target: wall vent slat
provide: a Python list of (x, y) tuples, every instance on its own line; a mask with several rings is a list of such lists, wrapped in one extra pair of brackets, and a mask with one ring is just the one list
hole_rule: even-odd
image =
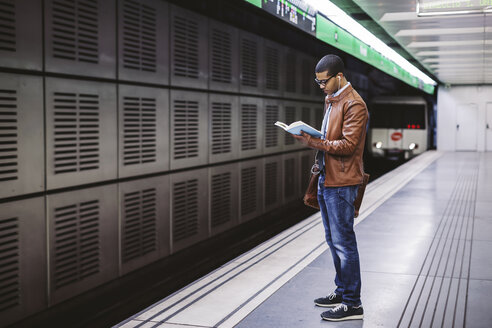
[(17, 104), (18, 102), (16, 90), (12, 90), (0, 89), (0, 182), (5, 181), (18, 180), (18, 158), (19, 154), (18, 143), (19, 134), (18, 127), (18, 111)]
[(257, 167), (250, 167), (248, 168), (243, 168), (241, 171), (241, 215), (246, 215), (255, 212), (257, 209), (257, 182), (256, 178), (257, 172)]
[(212, 112), (211, 129), (212, 136), (211, 153), (215, 155), (216, 154), (230, 153), (232, 150), (232, 122), (231, 103), (216, 102), (212, 102), (211, 107)]
[(198, 234), (199, 230), (199, 210), (198, 187), (198, 179), (189, 179), (191, 180), (173, 183), (173, 225), (172, 229), (173, 237), (173, 242), (178, 242)]
[(92, 200), (56, 208), (54, 210), (54, 254), (53, 273), (54, 281), (53, 288), (56, 290), (68, 285), (81, 281), (100, 272), (101, 268), (100, 221), (100, 205), (98, 200)]
[(212, 228), (219, 226), (227, 222), (231, 221), (232, 215), (232, 176), (230, 172), (223, 173), (212, 176), (211, 185), (212, 192), (211, 193), (211, 224)]
[(124, 194), (124, 212), (122, 238), (122, 262), (126, 263), (133, 259), (143, 256), (157, 249), (157, 198), (155, 187), (134, 192)]

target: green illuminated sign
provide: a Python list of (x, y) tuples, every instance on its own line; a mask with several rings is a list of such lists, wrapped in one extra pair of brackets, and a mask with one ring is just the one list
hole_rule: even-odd
[(317, 14), (317, 20), (316, 37), (321, 40), (361, 60), (396, 78), (401, 80), (414, 87), (421, 89), (430, 94), (434, 93), (434, 86), (431, 84), (426, 84), (403, 69), (398, 65), (355, 37), (323, 16)]
[[(406, 71), (398, 65), (375, 50), (345, 30), (318, 13), (313, 13), (313, 10), (300, 0), (245, 0), (267, 11), (276, 16), (284, 19), (311, 34), (315, 34), (318, 39), (335, 47), (361, 60), (394, 77), (401, 80), (414, 87), (422, 90), (433, 95), (435, 87), (431, 84), (426, 84), (421, 80)], [(299, 20), (293, 21), (294, 14), (284, 16), (285, 8), (291, 9), (292, 14), (295, 7), (295, 12), (303, 17), (302, 25)], [(492, 1), (492, 0), (474, 0), (477, 1)], [(305, 7), (304, 10), (299, 10), (299, 7)], [(312, 22), (313, 26), (309, 25)], [(464, 1), (455, 0), (459, 2)]]

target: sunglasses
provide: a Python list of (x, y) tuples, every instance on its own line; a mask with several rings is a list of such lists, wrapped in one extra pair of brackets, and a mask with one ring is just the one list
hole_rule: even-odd
[(336, 76), (336, 74), (332, 76), (327, 79), (323, 80), (319, 80), (316, 78), (314, 79), (317, 84), (320, 85), (326, 85), (330, 79)]

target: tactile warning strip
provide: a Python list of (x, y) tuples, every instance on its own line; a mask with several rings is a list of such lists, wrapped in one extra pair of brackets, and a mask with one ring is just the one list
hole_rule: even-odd
[(478, 178), (478, 171), (472, 174), (461, 174), (457, 180), (429, 249), (405, 306), (397, 327), (465, 327), (467, 295), (471, 255), (471, 245)]

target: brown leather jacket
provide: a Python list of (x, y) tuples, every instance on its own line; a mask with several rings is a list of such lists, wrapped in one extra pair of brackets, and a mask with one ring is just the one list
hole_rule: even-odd
[(362, 183), (364, 171), (363, 164), (363, 155), (366, 133), (366, 126), (368, 119), (368, 112), (366, 104), (357, 92), (353, 89), (350, 84), (338, 95), (333, 97), (328, 95), (325, 99), (326, 108), (331, 101), (332, 104), (327, 131), (326, 140), (312, 137), (308, 137), (308, 147), (324, 151), (325, 153), (325, 187), (331, 187), (357, 185)]

